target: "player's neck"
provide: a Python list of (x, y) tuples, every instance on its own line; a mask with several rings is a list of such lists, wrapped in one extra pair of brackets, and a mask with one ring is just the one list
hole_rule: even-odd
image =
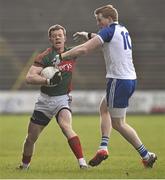
[(64, 47), (60, 47), (58, 48), (54, 48), (58, 54), (59, 54), (63, 53), (65, 48)]

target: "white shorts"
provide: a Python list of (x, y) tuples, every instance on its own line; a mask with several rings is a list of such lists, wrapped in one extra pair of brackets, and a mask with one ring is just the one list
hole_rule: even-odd
[(63, 109), (68, 109), (71, 113), (70, 103), (71, 105), (71, 96), (66, 94), (67, 95), (55, 96), (49, 96), (45, 94), (41, 93), (39, 97), (38, 96), (38, 100), (35, 104), (35, 106), (33, 114), (31, 118), (31, 121), (34, 123), (41, 125), (47, 125), (52, 118), (54, 115), (58, 121), (58, 113)]

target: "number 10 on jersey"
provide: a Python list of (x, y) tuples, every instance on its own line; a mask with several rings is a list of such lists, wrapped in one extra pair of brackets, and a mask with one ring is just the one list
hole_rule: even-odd
[(127, 32), (122, 31), (121, 34), (123, 38), (124, 48), (125, 49), (123, 50), (132, 49), (132, 47), (131, 42), (129, 37), (129, 33)]

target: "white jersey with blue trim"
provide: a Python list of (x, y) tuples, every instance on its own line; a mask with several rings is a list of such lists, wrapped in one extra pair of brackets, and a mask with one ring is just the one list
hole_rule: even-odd
[(133, 64), (132, 51), (131, 38), (130, 38), (128, 30), (123, 26), (119, 24), (117, 23), (119, 22), (115, 22), (107, 27), (103, 28), (99, 31), (97, 36), (98, 36), (103, 44), (103, 52), (106, 65), (106, 69), (107, 75), (106, 73), (106, 78), (126, 79), (136, 79), (136, 74), (135, 69)]

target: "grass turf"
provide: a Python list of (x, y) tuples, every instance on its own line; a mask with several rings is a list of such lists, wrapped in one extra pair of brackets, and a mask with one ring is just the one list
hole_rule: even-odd
[[(94, 168), (90, 168), (86, 170), (80, 170), (77, 161), (73, 155), (64, 136), (58, 126), (55, 120), (52, 120), (48, 126), (42, 133), (36, 144), (36, 148), (29, 171), (21, 171), (14, 169), (18, 166), (21, 159), (22, 144), (26, 135), (28, 120), (30, 116), (28, 115), (0, 115), (0, 122), (0, 178), (7, 179), (14, 178), (27, 179), (25, 178), (44, 179), (70, 179), (68, 178), (77, 179), (114, 179), (118, 178), (127, 179), (134, 179), (138, 178), (143, 179), (147, 178), (151, 179), (153, 178), (157, 179), (161, 178), (165, 178), (165, 115), (137, 115), (139, 116), (132, 115), (127, 117), (127, 122), (135, 128), (141, 139), (147, 148), (158, 155), (158, 160), (153, 169), (144, 169), (142, 165), (138, 154), (131, 145), (128, 144), (117, 132), (113, 130), (110, 140), (109, 147), (110, 157), (99, 166)], [(99, 145), (100, 141), (99, 116), (95, 115), (88, 116), (86, 115), (75, 115), (73, 118), (73, 127), (74, 129), (80, 137), (84, 152), (85, 157), (88, 161), (94, 155)]]

